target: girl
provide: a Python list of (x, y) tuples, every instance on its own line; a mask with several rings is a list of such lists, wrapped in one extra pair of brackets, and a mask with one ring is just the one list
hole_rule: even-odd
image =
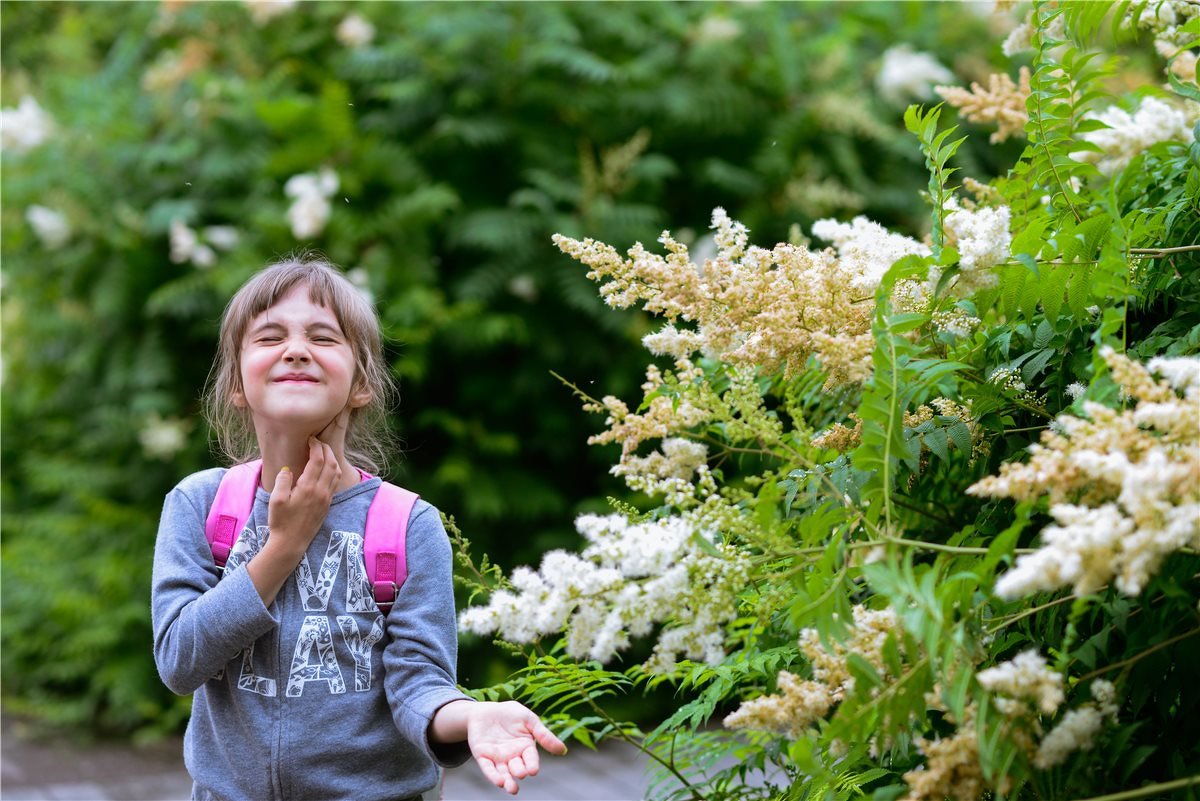
[(251, 278), (230, 301), (221, 323), (219, 352), (206, 391), (206, 410), (225, 454), (235, 462), (263, 459), (251, 517), (237, 539), (223, 572), (217, 568), (203, 527), (225, 469), (205, 470), (184, 479), (165, 499), (154, 559), (152, 609), (155, 655), (161, 678), (174, 693), (195, 695), (185, 739), (185, 762), (194, 782), (193, 799), (413, 800), (437, 788), (441, 767), (457, 766), (473, 755), (486, 778), (511, 794), (538, 769), (538, 743), (553, 754), (565, 753), (565, 745), (521, 704), (473, 702), (455, 686), (456, 640), (450, 546), (436, 509), (419, 500), (409, 518), (406, 550), (409, 575), (387, 615), (350, 589), (362, 585), (364, 516), (381, 481), (359, 468), (379, 473), (386, 440), (384, 423), (392, 390), (382, 353), (378, 320), (370, 303), (326, 261), (305, 257), (274, 264)]

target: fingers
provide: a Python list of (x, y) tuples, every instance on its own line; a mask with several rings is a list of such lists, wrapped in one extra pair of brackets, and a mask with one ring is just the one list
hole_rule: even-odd
[(308, 437), (309, 455), (308, 461), (300, 480), (307, 486), (332, 493), (333, 489), (340, 479), (341, 469), (339, 462), (331, 446), (314, 437)]
[(313, 442), (320, 447), (323, 459), (319, 479), (319, 485), (332, 491), (340, 479), (341, 473), (341, 466), (331, 446), (313, 437)]
[(485, 777), (493, 784), (503, 789), (510, 794), (516, 795), (519, 789), (516, 781), (508, 772), (507, 766), (497, 766), (492, 760), (485, 757), (478, 757), (477, 763)]
[(532, 745), (523, 751), (521, 756), (510, 760), (510, 771), (516, 778), (521, 779), (531, 776), (537, 775), (539, 768), (539, 758), (536, 745)]
[(564, 755), (567, 751), (567, 746), (543, 724), (539, 721), (530, 728), (535, 739), (544, 749), (550, 753), (558, 755)]
[(272, 494), (272, 500), (274, 501), (276, 497), (275, 493), (278, 492), (280, 500), (285, 500), (289, 498), (292, 490), (294, 477), (289, 466), (283, 466), (276, 477)]

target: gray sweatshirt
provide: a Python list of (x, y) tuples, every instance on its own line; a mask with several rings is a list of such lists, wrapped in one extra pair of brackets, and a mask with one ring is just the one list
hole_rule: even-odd
[(440, 706), (463, 697), (455, 682), (457, 647), (450, 546), (436, 508), (420, 500), (412, 511), (407, 534), (408, 576), (386, 620), (376, 606), (365, 577), (362, 542), (366, 513), (381, 479), (370, 479), (334, 495), (328, 516), (295, 572), (269, 607), (264, 606), (244, 566), (266, 543), (268, 493), (259, 487), (251, 517), (231, 553), (223, 575), (215, 565), (203, 526), (224, 470), (219, 468), (190, 475), (166, 496), (154, 557), (152, 607), (155, 659), (163, 682), (175, 693), (195, 695), (185, 739), (185, 763), (194, 781), (193, 799), (232, 801), (278, 799), (393, 801), (423, 794), (438, 785), (440, 768), (459, 765), (469, 757), (465, 744), (433, 746), (426, 735), (430, 720)]

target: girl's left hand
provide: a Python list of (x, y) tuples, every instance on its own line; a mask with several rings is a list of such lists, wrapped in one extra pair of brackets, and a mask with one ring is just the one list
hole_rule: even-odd
[(501, 702), (480, 702), (472, 705), (467, 721), (467, 737), (468, 745), (480, 768), (487, 779), (510, 794), (518, 793), (518, 781), (537, 774), (539, 766), (538, 744), (555, 755), (565, 754), (567, 748), (540, 720), (532, 711), (516, 701)]

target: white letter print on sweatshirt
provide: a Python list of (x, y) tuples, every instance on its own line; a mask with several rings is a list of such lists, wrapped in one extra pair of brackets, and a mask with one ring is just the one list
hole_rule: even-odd
[[(230, 573), (242, 567), (261, 551), (270, 531), (265, 526), (253, 527), (246, 526), (230, 553), (225, 568), (225, 574)], [(252, 665), (256, 645), (252, 644), (243, 651), (241, 669), (237, 685), (239, 689), (269, 697), (275, 697), (277, 683), (275, 679), (260, 675)], [(223, 669), (216, 678), (222, 678), (224, 673)]]
[[(326, 681), (331, 694), (343, 694), (346, 690), (345, 683), (335, 654), (329, 619), (323, 615), (306, 615), (295, 649), (286, 694), (290, 697), (296, 697), (302, 694), (305, 684), (312, 681)], [(309, 662), (314, 645), (316, 647), (319, 661), (315, 664)]]
[[(372, 684), (372, 649), (383, 637), (383, 618), (379, 614), (361, 558), (354, 558), (363, 552), (363, 537), (357, 533), (334, 530), (331, 534), (319, 575), (315, 577), (307, 556), (300, 562), (294, 575), (298, 592), (305, 612), (327, 612), (334, 586), (344, 564), (346, 581), (345, 611), (353, 613), (373, 613), (377, 616), (365, 638), (355, 618), (350, 615), (337, 615), (337, 625), (341, 640), (355, 664), (355, 692), (369, 692)], [(346, 686), (338, 660), (329, 616), (309, 614), (305, 616), (293, 652), (286, 693), (290, 697), (301, 696), (308, 682), (323, 681), (331, 694), (346, 693)], [(237, 685), (239, 689), (273, 698), (277, 692), (277, 681), (256, 670), (253, 663), (255, 647), (252, 643), (242, 654), (241, 672)], [(261, 551), (269, 534), (268, 527), (247, 528), (234, 546), (225, 569), (227, 573), (243, 566)], [(214, 678), (223, 678), (223, 671)]]

